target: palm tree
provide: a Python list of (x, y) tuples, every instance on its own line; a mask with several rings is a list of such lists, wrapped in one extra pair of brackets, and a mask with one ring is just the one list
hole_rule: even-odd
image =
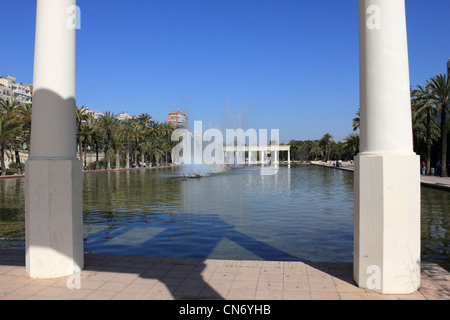
[(79, 155), (81, 161), (82, 159), (82, 144), (81, 127), (82, 123), (93, 119), (92, 115), (89, 113), (89, 109), (83, 106), (81, 107), (77, 107), (76, 110), (76, 117), (77, 129), (78, 139)]
[(140, 142), (143, 141), (145, 131), (146, 131), (139, 120), (135, 119), (134, 119), (130, 121), (128, 131), (130, 141), (132, 141), (132, 145), (134, 156), (134, 162), (137, 166), (137, 156), (139, 149)]
[(106, 144), (106, 149), (105, 156), (106, 158), (107, 170), (111, 169), (110, 158), (111, 145), (112, 139), (114, 132), (118, 129), (119, 125), (119, 121), (116, 116), (109, 111), (102, 115), (98, 119), (98, 126), (99, 130), (104, 136)]
[(115, 170), (120, 169), (120, 152), (121, 150), (127, 143), (125, 135), (125, 132), (123, 131), (123, 127), (119, 127), (121, 128), (113, 133), (112, 140), (112, 148), (114, 149), (115, 163)]
[(360, 125), (360, 109), (358, 109), (357, 113), (356, 111), (356, 116), (352, 121), (353, 131), (357, 131), (359, 129)]
[[(425, 140), (426, 144), (426, 175), (430, 174), (431, 168), (431, 152), (433, 141), (439, 139), (439, 134), (436, 134), (436, 130), (437, 126), (435, 121), (432, 118), (436, 116), (436, 108), (434, 108), (434, 100), (431, 91), (431, 87), (428, 82), (426, 86), (418, 85), (416, 89), (411, 92), (412, 99), (411, 103), (412, 109), (414, 138), (420, 140)], [(426, 134), (422, 134), (424, 130)], [(416, 146), (419, 144), (417, 141)]]
[(174, 145), (174, 144), (171, 140), (172, 133), (173, 133), (175, 129), (174, 128), (170, 123), (166, 122), (165, 122), (160, 125), (160, 133), (162, 137), (161, 148), (163, 152), (165, 155), (165, 163), (168, 164), (169, 160), (168, 161), (169, 156), (167, 155), (171, 154), (171, 150), (173, 149)]
[(152, 122), (152, 117), (147, 113), (140, 113), (138, 117), (139, 122), (141, 123), (143, 127), (150, 127)]
[(99, 122), (97, 118), (96, 120), (92, 121), (93, 127), (93, 132), (91, 138), (95, 151), (96, 156), (95, 165), (96, 170), (99, 170), (99, 162), (100, 164), (99, 156), (99, 152), (102, 142), (102, 135), (101, 131), (99, 127)]
[(324, 159), (325, 161), (329, 161), (330, 160), (331, 148), (331, 143), (333, 139), (332, 135), (331, 135), (328, 133), (326, 133), (322, 138), (319, 143), (323, 147), (324, 153)]
[(447, 177), (447, 134), (448, 130), (447, 126), (448, 108), (450, 100), (450, 80), (448, 76), (442, 74), (434, 77), (430, 79), (431, 94), (433, 95), (437, 108), (440, 109), (441, 117), (441, 177)]
[(24, 141), (27, 145), (28, 153), (30, 152), (30, 138), (31, 134), (32, 116), (32, 104), (23, 104), (18, 107), (18, 119), (19, 123), (23, 126)]
[(20, 159), (20, 151), (23, 147), (24, 142), (27, 140), (25, 133), (23, 130), (24, 129), (22, 121), (23, 119), (21, 116), (21, 105), (17, 99), (12, 101), (8, 100), (0, 100), (0, 113), (5, 119), (9, 121), (11, 126), (16, 129), (15, 131), (15, 137), (9, 142), (10, 146), (14, 148), (14, 157), (16, 162), (16, 166), (19, 174), (23, 173), (22, 172), (22, 167)]
[(0, 115), (2, 115), (7, 119), (11, 119), (15, 117), (16, 115), (16, 110), (20, 105), (19, 101), (17, 100), (10, 101), (10, 100), (1, 99), (0, 102)]
[(133, 121), (128, 119), (124, 121), (123, 120), (121, 129), (123, 133), (123, 135), (124, 143), (126, 147), (125, 152), (125, 168), (128, 169), (130, 168), (130, 157), (132, 141), (131, 129)]
[(319, 140), (315, 140), (317, 141), (311, 141), (310, 146), (310, 152), (309, 150), (310, 155), (314, 156), (314, 159), (316, 159), (321, 156), (323, 156), (323, 150), (320, 144)]
[(5, 158), (5, 152), (8, 146), (12, 144), (20, 133), (20, 129), (12, 120), (7, 118), (3, 115), (0, 115), (0, 165), (1, 171), (0, 175), (6, 174), (6, 166), (4, 156)]
[[(96, 129), (94, 125), (94, 121), (93, 120), (89, 120), (87, 121), (82, 123), (80, 129), (79, 136), (81, 137), (81, 141), (84, 141), (84, 166), (86, 169), (87, 165), (87, 150), (93, 138)], [(81, 160), (83, 161), (82, 157)]]
[(355, 133), (353, 133), (349, 135), (344, 139), (344, 149), (348, 154), (348, 156), (352, 158), (359, 153), (360, 145), (360, 139), (359, 134)]

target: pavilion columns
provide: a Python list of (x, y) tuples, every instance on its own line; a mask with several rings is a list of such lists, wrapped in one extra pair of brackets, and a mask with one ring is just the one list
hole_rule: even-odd
[(30, 158), (27, 163), (26, 176), (26, 271), (31, 278), (54, 278), (76, 274), (83, 268), (82, 178), (81, 163), (76, 157), (75, 82), (75, 28), (70, 28), (69, 14), (76, 4), (76, 0), (37, 0), (34, 76), (33, 115)]
[(360, 287), (384, 294), (407, 294), (416, 291), (420, 286), (420, 159), (413, 151), (408, 57), (405, 6), (404, 0), (359, 0), (360, 28), (360, 63), (361, 153), (355, 158), (355, 212), (354, 235), (355, 239), (354, 258), (354, 278)]

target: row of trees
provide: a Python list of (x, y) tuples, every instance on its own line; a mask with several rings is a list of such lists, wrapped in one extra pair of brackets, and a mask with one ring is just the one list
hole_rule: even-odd
[(167, 122), (162, 123), (154, 120), (148, 113), (143, 113), (134, 118), (123, 120), (119, 120), (116, 115), (110, 112), (105, 113), (96, 119), (94, 119), (85, 107), (78, 107), (76, 112), (77, 124), (77, 133), (79, 158), (83, 161), (85, 167), (88, 167), (87, 158), (88, 151), (94, 151), (96, 156), (95, 165), (95, 170), (100, 168), (99, 152), (102, 151), (105, 156), (105, 168), (108, 169), (130, 168), (133, 164), (143, 163), (160, 165), (169, 163), (171, 152), (174, 144), (171, 140), (172, 133), (175, 128)]
[[(139, 162), (159, 165), (170, 162), (171, 151), (174, 145), (171, 140), (171, 136), (174, 129), (170, 124), (154, 121), (148, 113), (142, 113), (138, 117), (123, 121), (119, 120), (113, 113), (107, 112), (98, 118), (94, 120), (86, 107), (78, 107), (76, 112), (77, 124), (77, 140), (79, 157), (87, 168), (87, 152), (94, 152), (96, 156), (94, 168), (130, 168), (133, 162), (136, 166)], [(411, 91), (411, 98), (414, 145), (415, 152), (421, 156), (427, 167), (427, 175), (431, 170), (433, 163), (441, 162), (441, 177), (447, 177), (447, 166), (448, 136), (450, 131), (448, 118), (450, 93), (450, 81), (447, 75), (438, 75), (428, 80), (425, 85), (419, 85)], [(7, 150), (14, 155), (16, 168), (19, 174), (23, 171), (19, 153), (25, 145), (30, 146), (31, 116), (31, 104), (20, 105), (17, 101), (1, 100), (0, 105), (0, 146), (1, 172), (5, 174), (6, 168), (4, 158)], [(291, 160), (351, 160), (359, 151), (359, 109), (353, 121), (353, 132), (340, 142), (333, 141), (333, 137), (328, 133), (318, 140), (299, 141), (295, 140), (290, 141), (291, 149)], [(102, 166), (99, 155), (100, 151), (106, 156)]]
[(10, 154), (14, 154), (15, 161), (15, 165), (19, 174), (22, 173), (23, 169), (20, 157), (20, 152), (25, 144), (29, 145), (30, 141), (31, 121), (31, 104), (21, 104), (17, 101), (3, 100), (0, 99), (0, 167), (1, 171), (0, 174), (5, 174), (6, 172), (5, 156), (8, 149)]
[(448, 137), (450, 130), (450, 123), (448, 120), (449, 115), (450, 91), (450, 78), (446, 75), (438, 75), (428, 80), (425, 84), (416, 86), (411, 92), (412, 100), (413, 135), (415, 152), (420, 155), (423, 160), (426, 164), (426, 173), (430, 175), (431, 167), (439, 162), (441, 163), (440, 177), (447, 177), (448, 163), (447, 159), (448, 147)]
[(333, 141), (333, 136), (328, 133), (326, 133), (320, 140), (292, 140), (288, 143), (291, 145), (291, 160), (296, 161), (321, 160), (325, 161), (334, 160), (352, 160), (355, 155), (359, 153), (359, 146), (360, 142), (359, 138), (359, 134), (355, 133), (349, 134), (343, 141), (337, 142)]
[[(426, 174), (430, 174), (432, 166), (441, 163), (439, 173), (443, 177), (447, 177), (447, 163), (448, 143), (450, 128), (449, 114), (450, 88), (450, 78), (446, 75), (438, 75), (425, 82), (425, 85), (419, 85), (415, 88), (411, 90), (411, 102), (414, 146), (414, 150), (426, 164)], [(320, 159), (325, 161), (342, 159), (345, 160), (351, 160), (355, 155), (359, 153), (359, 136), (358, 132), (360, 124), (360, 111), (358, 110), (355, 117), (352, 121), (353, 129), (354, 133), (350, 134), (341, 142), (335, 143), (331, 135), (327, 133), (321, 139), (312, 141), (299, 141), (293, 140), (289, 142), (292, 148), (292, 160), (315, 160)]]
[[(77, 125), (77, 152), (85, 168), (89, 168), (88, 154), (95, 153), (95, 161), (90, 167), (94, 169), (129, 168), (134, 164), (143, 163), (160, 165), (164, 163), (169, 163), (172, 149), (174, 145), (171, 138), (174, 127), (167, 122), (163, 123), (153, 120), (149, 114), (143, 113), (137, 117), (125, 120), (119, 120), (117, 116), (109, 111), (94, 120), (88, 109), (84, 107), (77, 107), (76, 113)], [(15, 161), (14, 166), (19, 174), (23, 172), (23, 166), (21, 162), (20, 153), (24, 150), (24, 146), (30, 147), (30, 141), (32, 108), (31, 104), (21, 104), (17, 101), (0, 100), (0, 143), (1, 175), (6, 173), (5, 155), (8, 150), (9, 155), (14, 155)], [(105, 155), (102, 160), (100, 153)]]

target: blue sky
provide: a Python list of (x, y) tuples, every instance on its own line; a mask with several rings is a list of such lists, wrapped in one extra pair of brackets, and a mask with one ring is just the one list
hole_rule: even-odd
[[(204, 125), (225, 128), (235, 128), (239, 118), (244, 128), (267, 129), (280, 129), (280, 141), (318, 139), (326, 133), (332, 134), (337, 142), (352, 132), (352, 120), (359, 104), (358, 0), (315, 0), (77, 0), (81, 10), (81, 29), (77, 31), (77, 104), (86, 106), (98, 111), (127, 112), (134, 115), (147, 112), (159, 121), (166, 121), (168, 112), (182, 108), (188, 115), (192, 126), (193, 120), (202, 121)], [(415, 86), (440, 73), (446, 73), (446, 62), (450, 55), (450, 0), (406, 0), (409, 38), (411, 84)], [(0, 0), (0, 28), (3, 36), (0, 45), (0, 75), (14, 74), (20, 82), (31, 83), (33, 78), (33, 56), (36, 0)]]

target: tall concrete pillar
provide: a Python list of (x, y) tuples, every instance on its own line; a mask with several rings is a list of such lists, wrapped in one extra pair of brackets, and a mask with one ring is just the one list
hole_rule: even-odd
[(412, 126), (410, 100), (410, 89), (405, 8), (405, 0), (359, 0), (360, 28), (360, 65), (361, 153), (355, 158), (355, 169), (354, 278), (360, 287), (384, 294), (407, 294), (416, 291), (420, 286), (420, 159), (413, 151)]
[(31, 278), (55, 278), (74, 274), (83, 268), (82, 183), (81, 161), (76, 158), (76, 123), (75, 114), (76, 106), (75, 83), (75, 29), (72, 25), (73, 13), (77, 0), (37, 0), (35, 47), (33, 108), (30, 158), (27, 163), (26, 176), (26, 271)]

